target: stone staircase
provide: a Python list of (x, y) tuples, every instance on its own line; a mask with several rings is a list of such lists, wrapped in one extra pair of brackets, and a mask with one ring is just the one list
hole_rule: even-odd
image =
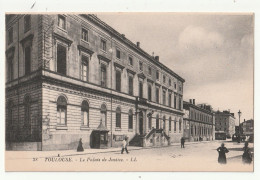
[(135, 134), (137, 135), (133, 136), (135, 137), (131, 139), (129, 143), (129, 146), (137, 146), (142, 147), (143, 145), (142, 146), (143, 140), (143, 138), (146, 136), (144, 135)]

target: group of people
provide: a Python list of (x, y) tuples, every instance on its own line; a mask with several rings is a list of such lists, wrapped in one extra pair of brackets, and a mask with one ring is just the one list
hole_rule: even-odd
[[(217, 148), (217, 150), (219, 154), (218, 159), (218, 163), (222, 164), (226, 164), (227, 162), (226, 157), (226, 153), (230, 152), (229, 151), (225, 146), (223, 142), (219, 148)], [(248, 164), (250, 164), (252, 161), (252, 154), (249, 147), (248, 146), (248, 142), (245, 142), (245, 146), (243, 148), (243, 152), (244, 150), (242, 157), (242, 162)]]

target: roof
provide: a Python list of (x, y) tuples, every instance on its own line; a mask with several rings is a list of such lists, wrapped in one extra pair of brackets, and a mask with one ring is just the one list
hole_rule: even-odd
[(189, 110), (187, 108), (191, 107), (200, 111), (202, 111), (208, 113), (213, 114), (213, 112), (203, 108), (199, 107), (194, 104), (190, 103), (186, 101), (183, 101), (183, 108)]
[(89, 20), (105, 30), (116, 37), (124, 43), (142, 55), (155, 64), (159, 66), (165, 70), (167, 72), (173, 76), (177, 78), (182, 82), (185, 82), (185, 79), (184, 79), (180, 76), (174, 72), (166, 66), (160, 62), (154, 59), (154, 57), (150, 55), (139, 47), (134, 43), (121, 34), (110, 26), (101, 20), (96, 16), (92, 14), (82, 14), (79, 16), (81, 16)]

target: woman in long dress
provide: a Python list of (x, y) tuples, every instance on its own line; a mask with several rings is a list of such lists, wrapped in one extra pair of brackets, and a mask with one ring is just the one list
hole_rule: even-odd
[(217, 148), (218, 154), (219, 152), (218, 163), (222, 164), (226, 164), (227, 163), (226, 158), (226, 153), (230, 152), (229, 151), (225, 146), (223, 142), (221, 145), (221, 147)]
[(244, 152), (242, 156), (242, 162), (247, 164), (251, 164), (252, 160), (252, 156), (250, 148), (248, 146), (248, 142), (245, 142), (245, 146), (243, 148)]
[(81, 152), (84, 151), (83, 147), (82, 138), (80, 138), (79, 143), (77, 148), (77, 152)]

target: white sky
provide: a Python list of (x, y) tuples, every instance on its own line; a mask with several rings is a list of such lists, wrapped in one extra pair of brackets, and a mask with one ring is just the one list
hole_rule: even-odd
[(229, 110), (235, 114), (238, 123), (238, 117), (237, 113), (240, 108), (242, 112), (241, 120), (253, 118), (253, 60), (254, 56), (253, 51), (254, 19), (252, 14), (235, 14), (180, 13), (103, 13), (96, 15), (102, 20), (134, 42), (140, 41), (142, 49), (151, 54), (159, 55), (161, 62), (183, 77), (186, 81), (184, 87), (184, 100), (192, 99), (196, 99), (196, 103), (208, 103), (212, 105), (215, 110)]

